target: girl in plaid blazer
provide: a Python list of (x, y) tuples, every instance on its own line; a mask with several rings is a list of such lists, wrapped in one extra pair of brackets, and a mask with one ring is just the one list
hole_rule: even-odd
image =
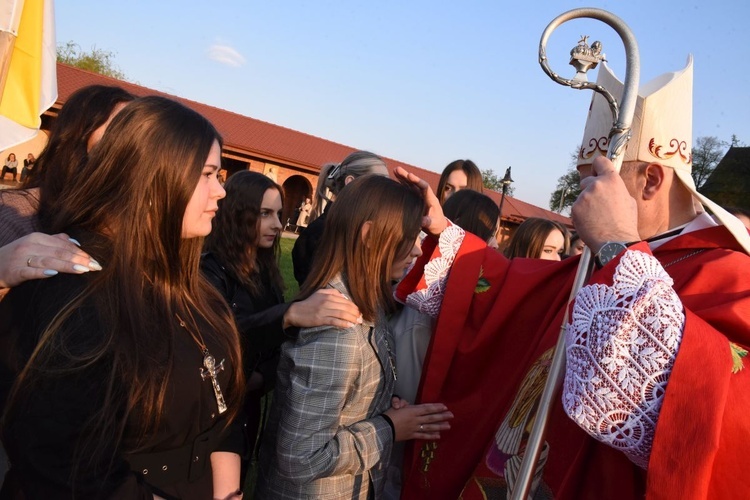
[[(410, 405), (394, 396), (393, 389), (397, 377), (394, 344), (385, 318), (396, 309), (391, 285), (421, 252), (418, 239), (425, 201), (412, 186), (380, 176), (368, 175), (353, 181), (340, 194), (330, 212), (312, 272), (301, 289), (300, 298), (306, 298), (320, 288), (333, 288), (350, 298), (360, 310), (364, 321), (350, 328), (322, 327), (302, 329), (297, 336), (283, 345), (272, 409), (261, 452), (257, 497), (265, 499), (367, 499), (381, 496), (393, 442), (414, 439), (439, 439), (441, 431), (449, 429), (448, 419), (453, 416), (442, 403)], [(419, 185), (433, 210), (438, 200), (425, 184)], [(444, 224), (441, 212), (438, 220)]]

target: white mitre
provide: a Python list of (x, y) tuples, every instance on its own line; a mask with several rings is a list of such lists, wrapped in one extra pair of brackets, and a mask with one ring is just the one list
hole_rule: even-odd
[[(726, 226), (746, 252), (750, 255), (750, 237), (742, 222), (706, 197), (698, 193), (691, 175), (692, 165), (692, 93), (693, 71), (692, 56), (688, 56), (686, 67), (680, 71), (662, 75), (640, 87), (631, 128), (632, 132), (622, 161), (640, 161), (660, 164), (673, 169), (677, 177), (701, 204), (709, 208), (719, 222)], [(590, 107), (582, 142), (577, 161), (577, 165), (590, 164), (597, 156), (606, 156), (609, 141), (608, 137), (614, 121), (607, 100), (598, 93), (594, 93)], [(622, 102), (623, 85), (603, 62), (598, 72), (597, 83), (610, 92), (618, 102)]]

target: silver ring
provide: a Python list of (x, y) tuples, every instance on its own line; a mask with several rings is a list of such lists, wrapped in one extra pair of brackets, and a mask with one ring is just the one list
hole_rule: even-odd
[(32, 257), (29, 257), (27, 260), (27, 266), (30, 267), (31, 267), (31, 261)]
[(423, 431), (424, 429), (423, 423), (422, 425), (421, 423), (419, 427), (420, 431)]

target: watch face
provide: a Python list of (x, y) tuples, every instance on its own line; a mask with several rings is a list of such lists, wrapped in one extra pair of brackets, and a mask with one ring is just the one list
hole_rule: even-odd
[(608, 242), (599, 250), (598, 257), (599, 265), (602, 266), (606, 265), (606, 264), (627, 248), (624, 244), (615, 242)]
[(620, 248), (619, 246), (611, 244), (607, 244), (603, 249), (603, 253), (602, 257), (607, 259), (608, 261), (615, 257), (617, 253)]

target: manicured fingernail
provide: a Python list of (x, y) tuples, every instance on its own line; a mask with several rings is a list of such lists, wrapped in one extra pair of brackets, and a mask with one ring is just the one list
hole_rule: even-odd
[(81, 247), (81, 245), (79, 241), (74, 238), (68, 238), (70, 242), (71, 242), (79, 247)]
[(54, 276), (58, 274), (58, 271), (50, 269), (47, 269), (43, 271), (43, 274), (46, 276)]
[(364, 323), (363, 322), (363, 317), (361, 316), (360, 315), (357, 319), (357, 323), (360, 324)]
[(102, 266), (96, 261), (97, 260), (91, 259), (89, 264), (89, 268), (92, 270), (96, 271), (100, 271), (102, 270)]
[(81, 273), (85, 273), (90, 271), (91, 270), (90, 268), (79, 264), (75, 264), (73, 267), (74, 270)]

